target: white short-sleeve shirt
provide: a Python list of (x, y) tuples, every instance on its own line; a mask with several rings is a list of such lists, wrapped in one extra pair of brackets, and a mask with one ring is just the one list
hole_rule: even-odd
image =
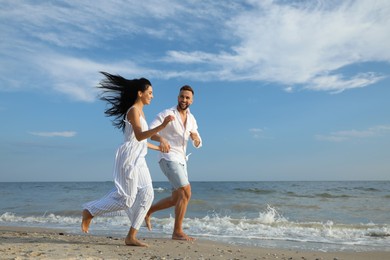
[(171, 121), (165, 128), (158, 133), (158, 134), (164, 138), (169, 142), (170, 146), (170, 153), (159, 153), (159, 160), (164, 159), (171, 161), (176, 161), (181, 163), (186, 164), (186, 153), (187, 143), (190, 137), (191, 132), (197, 133), (200, 139), (200, 145), (195, 148), (200, 148), (202, 145), (202, 140), (199, 134), (198, 129), (197, 123), (195, 118), (187, 107), (187, 117), (186, 126), (184, 126), (179, 113), (176, 106), (175, 106), (159, 113), (154, 120), (150, 123), (150, 129), (154, 128), (162, 123), (165, 117), (172, 114), (175, 118), (175, 120)]

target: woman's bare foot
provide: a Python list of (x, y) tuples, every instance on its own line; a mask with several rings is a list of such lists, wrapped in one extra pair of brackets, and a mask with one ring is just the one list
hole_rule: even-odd
[(148, 244), (144, 243), (143, 243), (137, 239), (132, 239), (126, 238), (125, 240), (125, 244), (128, 246), (133, 246), (148, 247)]
[(183, 233), (175, 233), (172, 235), (172, 239), (175, 240), (193, 241), (197, 240), (196, 239), (196, 238), (191, 237), (182, 232)]
[(146, 226), (150, 232), (152, 230), (151, 219), (150, 221), (150, 216), (146, 215), (145, 218), (145, 222)]
[(82, 221), (81, 226), (82, 232), (87, 233), (88, 233), (89, 229), (89, 226), (93, 217), (89, 211), (85, 209), (84, 209), (82, 213)]

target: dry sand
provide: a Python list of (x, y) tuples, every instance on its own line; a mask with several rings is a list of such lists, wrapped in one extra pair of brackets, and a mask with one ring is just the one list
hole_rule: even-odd
[(64, 233), (58, 230), (34, 228), (10, 227), (0, 227), (0, 259), (143, 259), (251, 259), (283, 259), (288, 260), (297, 259), (302, 260), (306, 259), (355, 260), (361, 260), (390, 259), (390, 251), (381, 252), (377, 251), (367, 252), (325, 252), (303, 251), (238, 246), (227, 244), (223, 244), (206, 240), (197, 240), (194, 242), (178, 241), (160, 238), (161, 239), (150, 238), (142, 239), (142, 241), (150, 245), (146, 248), (126, 246), (123, 238), (95, 236), (82, 234), (78, 235)]

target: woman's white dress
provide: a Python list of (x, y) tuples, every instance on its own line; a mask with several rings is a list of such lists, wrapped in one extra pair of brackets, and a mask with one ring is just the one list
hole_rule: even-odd
[[(125, 119), (124, 143), (118, 149), (116, 155), (113, 173), (115, 188), (105, 196), (98, 200), (89, 202), (83, 205), (83, 208), (88, 210), (93, 216), (97, 216), (116, 211), (125, 210), (132, 224), (132, 227), (138, 230), (142, 223), (147, 212), (152, 204), (154, 197), (154, 193), (150, 173), (146, 163), (145, 157), (147, 153), (147, 140), (138, 141), (135, 136), (132, 125)], [(148, 124), (144, 118), (140, 116), (142, 131), (148, 130)]]

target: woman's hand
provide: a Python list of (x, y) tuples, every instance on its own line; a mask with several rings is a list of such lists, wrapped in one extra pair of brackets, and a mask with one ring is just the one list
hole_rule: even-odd
[(162, 124), (165, 128), (167, 124), (172, 121), (176, 119), (175, 118), (173, 115), (169, 115), (165, 117), (163, 122)]
[(170, 150), (170, 145), (165, 139), (161, 138), (160, 144), (159, 147), (160, 151), (164, 153), (168, 153)]

